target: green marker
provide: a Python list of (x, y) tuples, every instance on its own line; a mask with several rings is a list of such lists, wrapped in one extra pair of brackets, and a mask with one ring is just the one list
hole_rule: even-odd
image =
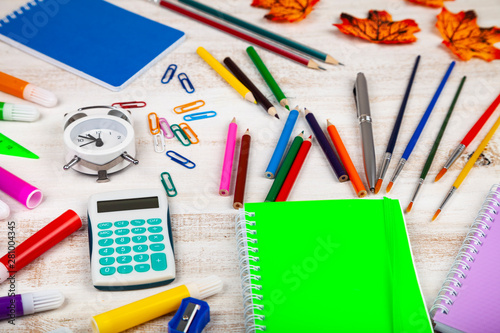
[(266, 82), (269, 87), (272, 91), (276, 98), (282, 106), (290, 110), (287, 99), (268, 69), (260, 57), (257, 53), (253, 46), (249, 46), (246, 50), (249, 56)]
[(35, 154), (30, 151), (11, 139), (0, 133), (0, 154), (27, 158), (36, 159), (40, 158)]

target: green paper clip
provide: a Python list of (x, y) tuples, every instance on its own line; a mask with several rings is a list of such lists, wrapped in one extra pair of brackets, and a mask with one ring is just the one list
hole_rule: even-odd
[(182, 145), (187, 146), (191, 145), (191, 142), (186, 134), (178, 124), (174, 124), (170, 126), (170, 127), (172, 131), (176, 137), (181, 143)]
[[(167, 172), (163, 172), (160, 177), (161, 179), (161, 181), (164, 187), (168, 197), (174, 197), (177, 195), (177, 191), (174, 184), (172, 179), (169, 173)], [(166, 180), (164, 175), (168, 176)]]

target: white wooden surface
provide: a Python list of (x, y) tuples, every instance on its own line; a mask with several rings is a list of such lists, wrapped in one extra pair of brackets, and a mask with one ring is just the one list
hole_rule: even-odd
[[(219, 275), (224, 281), (224, 291), (208, 300), (211, 306), (211, 322), (205, 332), (243, 332), (243, 319), (233, 221), (232, 197), (221, 197), (217, 194), (228, 123), (236, 116), (239, 136), (248, 128), (253, 136), (246, 195), (249, 202), (262, 201), (272, 183), (263, 175), (286, 117), (286, 110), (279, 108), (280, 120), (272, 119), (258, 107), (245, 101), (204, 63), (195, 53), (197, 46), (203, 46), (219, 59), (230, 55), (274, 102), (274, 98), (245, 53), (248, 44), (146, 2), (137, 0), (111, 0), (114, 4), (187, 32), (187, 41), (120, 93), (112, 92), (0, 42), (0, 69), (57, 93), (60, 104), (52, 109), (40, 108), (43, 117), (35, 123), (0, 122), (0, 131), (38, 154), (39, 161), (0, 155), (0, 165), (41, 189), (45, 197), (41, 206), (30, 211), (0, 192), (0, 198), (10, 205), (19, 243), (69, 208), (75, 210), (83, 219), (84, 227), (21, 271), (16, 277), (16, 293), (56, 288), (66, 295), (66, 303), (58, 310), (17, 319), (15, 327), (4, 321), (0, 323), (0, 331), (44, 332), (65, 326), (76, 332), (89, 332), (92, 316), (164, 290), (169, 287), (114, 293), (97, 291), (91, 284), (87, 234), (86, 203), (90, 194), (112, 190), (147, 187), (161, 188), (159, 173), (170, 171), (180, 195), (170, 200), (176, 255), (177, 285), (213, 274)], [(402, 0), (321, 1), (306, 20), (295, 24), (278, 24), (264, 20), (265, 10), (250, 7), (250, 0), (203, 1), (220, 9), (325, 51), (344, 63), (345, 67), (326, 66), (329, 71), (323, 72), (308, 69), (264, 51), (259, 51), (292, 103), (312, 110), (323, 125), (328, 117), (336, 124), (358, 170), (363, 170), (359, 131), (356, 119), (352, 88), (356, 72), (364, 72), (368, 79), (378, 161), (384, 152), (416, 55), (421, 54), (422, 58), (395, 152), (383, 189), (450, 61), (457, 60), (443, 45), (434, 23), (439, 10), (416, 6)], [(406, 207), (428, 153), (462, 76), (467, 75), (467, 81), (424, 187), (412, 213), (405, 216), (426, 304), (431, 305), (464, 236), (491, 185), (499, 180), (500, 133), (495, 136), (486, 153), (491, 165), (475, 167), (438, 221), (430, 223), (431, 217), (466, 161), (465, 156), (473, 151), (498, 115), (498, 111), (462, 157), (439, 183), (431, 183), (448, 155), (500, 91), (500, 61), (489, 63), (475, 59), (468, 62), (458, 62), (410, 160), (389, 196), (400, 199), (402, 206)], [(109, 183), (97, 184), (94, 177), (63, 170), (62, 118), (64, 114), (83, 106), (108, 104), (131, 100), (146, 100), (148, 108), (132, 110), (135, 123), (139, 164), (112, 176)], [(198, 166), (191, 171), (152, 151), (152, 137), (148, 134), (146, 114), (153, 111), (175, 123), (182, 122), (181, 116), (172, 113), (172, 107), (198, 99), (206, 100), (206, 110), (216, 110), (217, 118), (194, 122), (190, 125), (198, 133), (200, 144), (185, 148), (173, 139), (166, 146), (192, 159)], [(388, 10), (396, 21), (413, 17), (421, 27), (416, 44), (401, 46), (376, 45), (341, 34), (332, 24), (338, 22), (341, 11), (365, 18), (369, 9)], [(315, 142), (289, 200), (354, 198), (354, 192), (350, 183), (339, 184), (318, 146)], [(458, 1), (446, 3), (450, 11), (476, 9), (481, 27), (500, 26), (500, 6), (497, 0)], [(172, 63), (188, 74), (197, 91), (192, 95), (186, 94), (176, 80), (162, 86), (160, 79), (167, 66)], [(169, 315), (134, 328), (130, 332), (166, 332)], [(24, 0), (1, 0), (0, 17), (23, 4)], [(349, 225), (339, 224), (339, 229), (351, 237), (369, 220)], [(7, 226), (4, 221), (0, 226), (0, 253), (7, 252)], [(307, 136), (312, 133), (302, 117), (296, 125), (295, 134), (304, 129)], [(0, 100), (20, 104), (29, 103), (0, 92)], [(0, 295), (7, 295), (8, 284), (0, 285)], [(313, 224), (325, 221), (308, 221)]]

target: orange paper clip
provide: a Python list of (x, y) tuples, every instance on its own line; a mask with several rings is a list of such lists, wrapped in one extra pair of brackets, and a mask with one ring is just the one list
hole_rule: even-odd
[(149, 128), (150, 132), (152, 135), (156, 135), (161, 133), (160, 122), (159, 124), (159, 119), (156, 113), (152, 112), (148, 114)]
[(197, 135), (190, 127), (187, 123), (180, 123), (179, 126), (184, 132), (187, 136), (191, 144), (195, 144), (199, 143), (199, 140)]
[(174, 107), (173, 111), (177, 114), (193, 111), (200, 108), (205, 105), (205, 102), (202, 100), (197, 100), (197, 101)]

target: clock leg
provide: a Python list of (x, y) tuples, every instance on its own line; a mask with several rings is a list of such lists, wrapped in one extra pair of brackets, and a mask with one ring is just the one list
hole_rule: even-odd
[(98, 179), (96, 180), (98, 183), (102, 183), (109, 182), (109, 179), (107, 175), (107, 171), (105, 170), (98, 170)]
[(80, 158), (79, 157), (75, 155), (71, 161), (69, 161), (69, 163), (63, 166), (64, 171), (65, 170), (69, 170), (69, 169), (80, 161)]

